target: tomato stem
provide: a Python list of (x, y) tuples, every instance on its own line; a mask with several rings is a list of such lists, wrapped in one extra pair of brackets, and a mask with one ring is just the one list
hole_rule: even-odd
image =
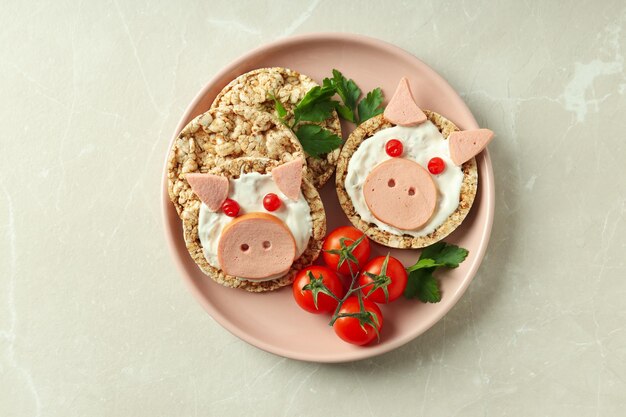
[[(328, 325), (333, 326), (338, 319), (344, 317), (352, 317), (358, 319), (363, 330), (367, 332), (366, 325), (371, 325), (379, 338), (378, 325), (378, 318), (365, 308), (361, 290), (369, 286), (373, 286), (372, 292), (381, 287), (385, 295), (385, 299), (388, 300), (388, 292), (387, 287), (390, 282), (390, 278), (386, 276), (387, 265), (389, 258), (388, 253), (383, 263), (381, 273), (374, 276), (367, 275), (374, 280), (364, 285), (355, 286), (358, 280), (360, 267), (358, 259), (353, 255), (352, 251), (366, 238), (364, 233), (362, 236), (352, 242), (349, 246), (345, 242), (352, 239), (340, 238), (340, 249), (329, 250), (325, 251), (339, 256), (339, 260), (337, 270), (345, 262), (347, 262), (351, 280), (347, 291), (343, 298), (334, 297), (338, 302), (337, 306)], [(357, 294), (359, 309), (359, 313), (339, 313), (345, 301), (356, 292)], [(356, 266), (356, 271), (352, 268)]]
[[(332, 317), (329, 323), (329, 326), (333, 326), (337, 319), (348, 316), (344, 315), (345, 313), (340, 314), (339, 312), (344, 302), (352, 295), (356, 292), (359, 299), (360, 312), (352, 314), (359, 314), (362, 319), (366, 314), (369, 318), (370, 313), (364, 308), (361, 296), (360, 290), (368, 286), (375, 284), (375, 282), (371, 282), (362, 286), (354, 287), (357, 281), (359, 274), (359, 269), (353, 272), (352, 263), (348, 261), (348, 268), (350, 273), (351, 279), (349, 287), (346, 293), (342, 299), (338, 300), (338, 304)], [(358, 260), (355, 259), (355, 266), (359, 267)], [(364, 235), (356, 241), (354, 241), (359, 243), (365, 235)]]

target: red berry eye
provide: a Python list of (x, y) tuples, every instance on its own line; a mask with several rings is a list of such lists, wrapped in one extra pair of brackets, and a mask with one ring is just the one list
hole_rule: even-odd
[(267, 193), (263, 199), (263, 205), (266, 210), (271, 212), (277, 210), (281, 205), (282, 204), (280, 199), (276, 194), (272, 193)]
[(221, 208), (224, 213), (225, 214), (230, 217), (235, 217), (239, 214), (240, 208), (239, 204), (235, 201), (231, 199), (226, 199), (223, 203)]
[(431, 174), (436, 175), (440, 174), (441, 173), (445, 170), (445, 163), (442, 159), (438, 157), (433, 157), (428, 163), (428, 169)]
[(391, 139), (386, 143), (385, 148), (387, 154), (392, 157), (398, 157), (402, 155), (403, 151), (403, 145), (401, 141), (397, 139)]

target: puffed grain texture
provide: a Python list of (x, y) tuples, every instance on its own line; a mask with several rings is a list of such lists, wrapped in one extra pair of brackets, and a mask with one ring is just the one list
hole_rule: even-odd
[(276, 160), (283, 163), (299, 158), (304, 158), (304, 153), (299, 142), (293, 133), (272, 115), (247, 106), (230, 106), (210, 110), (198, 116), (185, 126), (173, 143), (168, 160), (168, 190), (170, 198), (180, 216), (186, 203), (194, 195), (184, 175), (190, 172), (206, 172), (230, 160), (240, 157), (261, 157)]

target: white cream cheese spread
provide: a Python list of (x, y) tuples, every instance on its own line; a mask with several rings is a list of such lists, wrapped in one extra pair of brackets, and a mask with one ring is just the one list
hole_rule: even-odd
[[(363, 141), (350, 159), (345, 182), (345, 187), (357, 213), (363, 221), (374, 224), (380, 229), (396, 235), (409, 235), (415, 237), (425, 236), (431, 233), (444, 223), (447, 218), (456, 210), (459, 204), (461, 188), (464, 176), (461, 167), (455, 165), (451, 160), (447, 142), (434, 124), (430, 120), (419, 125), (410, 127), (396, 126), (378, 131), (371, 137)], [(430, 158), (439, 157), (445, 162), (445, 169), (441, 174), (432, 176), (438, 190), (437, 206), (432, 216), (426, 224), (417, 230), (401, 230), (382, 222), (373, 215), (366, 204), (363, 192), (363, 185), (368, 175), (375, 166), (391, 158), (385, 151), (385, 145), (389, 139), (397, 139), (402, 142), (404, 151), (401, 157), (415, 161), (426, 169)]]
[[(297, 201), (290, 200), (282, 193), (274, 182), (271, 175), (253, 172), (242, 174), (236, 179), (230, 179), (229, 198), (235, 200), (240, 206), (240, 215), (255, 212), (267, 213), (275, 216), (284, 222), (291, 232), (296, 244), (296, 259), (304, 252), (308, 245), (312, 232), (312, 220), (310, 208), (302, 193)], [(217, 254), (218, 244), (222, 231), (227, 224), (231, 222), (234, 218), (225, 215), (222, 211), (211, 212), (206, 205), (202, 203), (199, 212), (198, 232), (204, 255), (210, 265), (216, 268), (220, 268)], [(281, 200), (281, 207), (275, 211), (269, 212), (263, 208), (263, 197), (269, 193), (275, 193)], [(267, 277), (268, 280), (280, 277)]]

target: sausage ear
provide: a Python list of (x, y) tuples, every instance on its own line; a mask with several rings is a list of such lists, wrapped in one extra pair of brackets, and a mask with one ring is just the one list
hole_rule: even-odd
[(209, 209), (210, 211), (215, 212), (219, 210), (222, 204), (228, 196), (229, 192), (229, 181), (226, 177), (209, 174), (195, 173), (188, 173), (185, 177), (187, 181), (191, 186), (192, 190)]
[(397, 125), (404, 126), (414, 126), (425, 122), (427, 118), (423, 111), (416, 104), (411, 92), (407, 77), (402, 77), (394, 94), (384, 111), (384, 118)]
[(290, 199), (295, 201), (299, 199), (302, 180), (302, 172), (304, 161), (300, 158), (297, 159), (274, 168), (271, 172), (271, 174), (275, 183), (281, 192)]
[(451, 133), (448, 138), (449, 148), (451, 158), (454, 163), (459, 166), (478, 154), (483, 150), (494, 137), (494, 132), (488, 129), (475, 129), (477, 130), (457, 131)]

